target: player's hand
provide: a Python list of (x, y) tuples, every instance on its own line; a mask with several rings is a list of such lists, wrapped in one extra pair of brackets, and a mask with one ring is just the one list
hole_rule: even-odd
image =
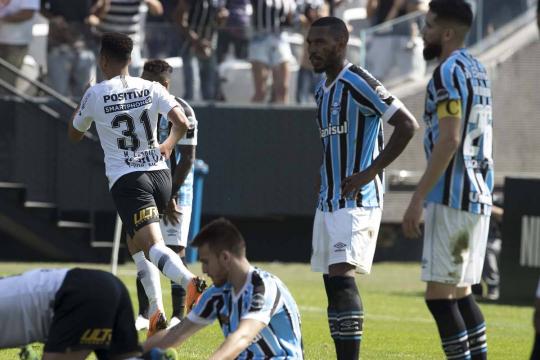
[(179, 210), (177, 206), (175, 198), (171, 198), (164, 212), (163, 221), (166, 226), (170, 223), (173, 225), (175, 225), (179, 224), (182, 214)]
[(406, 211), (403, 218), (402, 227), (404, 235), (408, 238), (420, 238), (422, 234), (420, 227), (420, 222), (422, 217), (423, 207), (423, 199), (418, 198), (413, 195)]
[(345, 198), (349, 198), (354, 199), (356, 198), (362, 186), (368, 183), (374, 179), (377, 174), (374, 170), (368, 168), (368, 169), (352, 175), (342, 180), (341, 185), (341, 196)]
[(161, 144), (160, 143), (159, 147), (161, 155), (167, 160), (170, 158), (173, 148), (173, 147), (170, 146), (165, 142)]

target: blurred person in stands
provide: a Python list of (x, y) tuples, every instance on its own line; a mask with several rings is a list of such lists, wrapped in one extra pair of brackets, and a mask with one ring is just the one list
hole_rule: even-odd
[(321, 81), (322, 75), (315, 73), (309, 59), (308, 47), (306, 39), (308, 31), (312, 23), (319, 18), (327, 15), (328, 10), (323, 0), (304, 0), (301, 4), (300, 13), (301, 11), (300, 20), (301, 30), (304, 37), (302, 56), (297, 76), (296, 102), (300, 104), (312, 104), (314, 100), (314, 96), (317, 84)]
[[(154, 348), (143, 354), (138, 342), (138, 335), (135, 329), (132, 305), (129, 294), (124, 284), (112, 274), (100, 270), (73, 268), (75, 269), (38, 269), (19, 274), (0, 278), (0, 315), (3, 329), (0, 333), (0, 349), (18, 347), (37, 342), (44, 343), (42, 360), (73, 360), (86, 359), (93, 351), (98, 359), (119, 359), (173, 360), (177, 358), (175, 350), (171, 349), (166, 352)], [(21, 351), (21, 358), (29, 360), (39, 360), (38, 354), (29, 346)]]
[[(376, 78), (386, 81), (401, 77), (422, 77), (425, 72), (425, 64), (422, 58), (422, 45), (419, 36), (418, 22), (414, 21), (408, 21), (385, 29), (381, 29), (376, 32), (366, 45), (366, 67)], [(367, 15), (373, 26), (384, 23), (414, 12), (427, 10), (426, 0), (368, 0), (367, 7)]]
[(150, 59), (157, 59), (178, 56), (178, 45), (181, 41), (179, 37), (180, 33), (176, 23), (175, 9), (177, 8), (179, 0), (160, 0), (163, 10), (162, 14), (156, 16), (150, 12), (146, 18), (145, 31), (145, 48), (143, 52), (144, 57)]
[[(309, 57), (315, 72), (325, 74), (316, 91), (317, 112), (316, 116), (323, 153), (318, 179), (318, 199), (313, 226), (311, 265), (312, 271), (321, 273), (328, 301), (327, 313), (330, 333), (335, 345), (337, 359), (358, 359), (363, 335), (364, 309), (355, 278), (355, 273), (370, 274), (382, 215), (384, 169), (402, 153), (418, 128), (416, 120), (399, 100), (390, 94), (383, 85), (365, 70), (347, 61), (346, 54), (349, 32), (345, 23), (337, 17), (323, 17), (314, 21), (307, 35)], [(386, 146), (384, 146), (383, 126), (385, 122), (395, 128)]]
[[(17, 68), (21, 70), (24, 58), (28, 52), (29, 45), (32, 40), (32, 31), (34, 15), (40, 8), (40, 0), (14, 0), (10, 1), (3, 1), (0, 5), (0, 57)], [(0, 79), (4, 80), (11, 85), (15, 87), (17, 76), (8, 70), (0, 66)]]
[(180, 0), (176, 12), (176, 17), (182, 33), (182, 41), (180, 53), (183, 61), (184, 83), (184, 99), (191, 100), (194, 98), (194, 76), (193, 61), (196, 60), (198, 64), (201, 95), (203, 100), (215, 100), (218, 84), (217, 64), (213, 41), (216, 30), (226, 22), (228, 15), (224, 0), (200, 0), (194, 1), (184, 0)]
[[(148, 336), (167, 326), (163, 306), (159, 273), (155, 271), (155, 266), (167, 277), (186, 289), (186, 306), (189, 310), (198, 299), (205, 287), (205, 282), (187, 269), (178, 255), (165, 245), (159, 224), (161, 214), (170, 210), (172, 185), (170, 172), (166, 162), (177, 143), (194, 124), (188, 119), (176, 100), (161, 84), (130, 76), (128, 69), (133, 42), (129, 36), (119, 33), (106, 33), (102, 35), (99, 65), (106, 79), (87, 90), (70, 123), (68, 137), (73, 142), (80, 142), (94, 121), (105, 156), (105, 171), (108, 178), (110, 191), (118, 213), (127, 232), (128, 249), (136, 265), (138, 274), (150, 302), (150, 320)], [(157, 130), (158, 114), (165, 115), (172, 125), (170, 134), (161, 145), (157, 140)], [(177, 216), (178, 212), (173, 212), (170, 216)]]
[(144, 348), (165, 347), (176, 347), (183, 343), (194, 334), (217, 320), (225, 339), (209, 358), (210, 360), (252, 359), (279, 360), (283, 359), (300, 360), (304, 359), (300, 316), (297, 304), (285, 284), (276, 276), (251, 265), (246, 257), (246, 246), (243, 236), (230, 221), (221, 218), (213, 221), (202, 228), (193, 241), (192, 245), (198, 248), (202, 270), (213, 280), (213, 286), (206, 290), (196, 307), (176, 326), (158, 333), (143, 344)]
[(133, 41), (133, 51), (129, 71), (136, 76), (140, 76), (143, 64), (142, 55), (142, 51), (144, 40), (146, 17), (148, 11), (151, 15), (159, 16), (163, 14), (163, 7), (159, 0), (108, 0), (110, 4), (109, 8), (104, 14), (101, 21), (96, 27), (98, 35), (107, 32), (118, 32), (128, 35)]
[(473, 22), (473, 15), (470, 5), (464, 0), (434, 0), (430, 2), (423, 31), (424, 47), (424, 57), (427, 61), (436, 59), (438, 63), (427, 86), (424, 117), (426, 128), (424, 139), (424, 148), (428, 163), (405, 212), (402, 226), (404, 234), (411, 239), (421, 237), (420, 223), (423, 211), (425, 222), (424, 231), (421, 280), (426, 282), (425, 302), (437, 325), (443, 350), (448, 359), (487, 359), (486, 321), (471, 292), (471, 285), (480, 283), (485, 255), (490, 219), (494, 178), (492, 150), (493, 126), (491, 84), (485, 67), (465, 48), (464, 43)]
[[(163, 217), (160, 221), (161, 232), (164, 238), (165, 244), (180, 256), (183, 262), (184, 259), (191, 219), (193, 195), (194, 165), (196, 153), (197, 137), (198, 133), (197, 122), (193, 108), (184, 100), (177, 97), (175, 99), (182, 108), (186, 116), (195, 127), (187, 131), (183, 138), (175, 145), (175, 156), (171, 156), (169, 163), (172, 176), (172, 186), (171, 197)], [(173, 69), (165, 60), (149, 60), (144, 64), (142, 79), (159, 82), (168, 90)], [(170, 326), (178, 324), (184, 315), (186, 291), (181, 285), (171, 281), (172, 311)], [(148, 300), (144, 291), (141, 281), (137, 278), (137, 291), (139, 302), (139, 315), (136, 322), (137, 330), (148, 327)], [(158, 141), (161, 143), (165, 141), (170, 132), (168, 119), (160, 114), (158, 121)], [(152, 270), (159, 274), (158, 268), (153, 266)]]
[(272, 74), (272, 91), (271, 98), (273, 102), (282, 104), (288, 102), (290, 73), (289, 63), (294, 60), (290, 46), (283, 33), (284, 27), (291, 24), (296, 12), (296, 0), (251, 0), (252, 9), (251, 22), (251, 35), (249, 49), (249, 59), (251, 63), (255, 92), (252, 98), (252, 102), (259, 103), (267, 101), (268, 79)]
[[(224, 62), (230, 47), (232, 45), (234, 52), (234, 58), (242, 60), (246, 60), (248, 56), (249, 37), (248, 36), (250, 17), (248, 10), (250, 6), (250, 0), (226, 0), (226, 8), (229, 13), (225, 26), (218, 30), (218, 35), (216, 53), (217, 61), (218, 65)], [(219, 78), (216, 99), (222, 101), (226, 100), (225, 95), (221, 87), (221, 80)]]
[(46, 82), (54, 89), (62, 94), (79, 100), (90, 82), (96, 79), (96, 59), (93, 51), (94, 43), (92, 28), (100, 23), (100, 19), (108, 8), (108, 0), (83, 0), (79, 1), (67, 0), (42, 0), (42, 13), (49, 21), (48, 47), (47, 64), (48, 69)]

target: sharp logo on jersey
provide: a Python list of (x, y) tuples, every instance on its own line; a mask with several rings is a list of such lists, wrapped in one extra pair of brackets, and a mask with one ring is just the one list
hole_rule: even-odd
[(117, 102), (118, 101), (130, 100), (138, 98), (147, 97), (150, 95), (150, 91), (148, 89), (144, 89), (139, 91), (138, 90), (120, 93), (114, 94), (116, 93), (104, 95), (103, 98), (104, 103), (107, 103), (109, 101)]
[(134, 221), (134, 223), (136, 227), (141, 224), (149, 220), (153, 220), (154, 219), (159, 218), (159, 213), (157, 207), (153, 206), (154, 207), (149, 207), (141, 210), (133, 215)]
[(80, 344), (104, 345), (109, 345), (111, 341), (112, 337), (112, 329), (108, 328), (104, 328), (102, 329), (90, 329), (86, 330), (80, 339)]
[(333, 125), (326, 128), (320, 130), (320, 134), (321, 138), (324, 138), (333, 135), (343, 134), (348, 133), (348, 122), (344, 120), (343, 124), (339, 125)]
[(120, 111), (126, 111), (140, 107), (142, 107), (152, 103), (152, 99), (151, 97), (147, 97), (146, 99), (132, 102), (124, 104), (118, 104), (106, 106), (104, 108), (105, 113), (107, 114)]

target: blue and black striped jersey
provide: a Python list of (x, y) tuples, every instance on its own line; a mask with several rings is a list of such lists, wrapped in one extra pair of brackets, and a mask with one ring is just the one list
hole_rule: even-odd
[(344, 208), (365, 207), (383, 207), (383, 173), (377, 175), (375, 179), (362, 187), (356, 198), (345, 198), (341, 196), (341, 183), (346, 177), (366, 169), (378, 155), (382, 149), (384, 144), (382, 121), (388, 121), (402, 104), (390, 94), (381, 83), (365, 70), (349, 63), (329, 86), (324, 85), (327, 79), (323, 79), (316, 90), (315, 97), (317, 104), (317, 118), (323, 150), (323, 161), (320, 169), (321, 185), (319, 194), (318, 207), (321, 211), (333, 211)]
[(227, 283), (220, 287), (213, 286), (206, 290), (195, 307), (188, 315), (188, 320), (201, 324), (209, 324), (218, 319), (220, 326), (225, 337), (237, 329), (241, 320), (246, 319), (255, 319), (267, 324), (256, 337), (250, 346), (239, 355), (237, 359), (271, 360), (292, 359), (303, 359), (303, 354), (300, 317), (296, 303), (286, 286), (274, 275), (256, 268), (251, 268), (243, 288), (236, 295), (231, 284)]
[(465, 49), (460, 49), (455, 51), (441, 64), (436, 68), (428, 85), (424, 117), (426, 128), (424, 140), (424, 147), (428, 160), (439, 137), (439, 121), (437, 111), (437, 103), (449, 100), (459, 100), (462, 106), (461, 111), (462, 116), (461, 125), (462, 137), (460, 145), (446, 170), (428, 196), (426, 201), (438, 203), (454, 208), (478, 214), (490, 214), (494, 181), (492, 150), (492, 101), (490, 83), (487, 73), (482, 64)]

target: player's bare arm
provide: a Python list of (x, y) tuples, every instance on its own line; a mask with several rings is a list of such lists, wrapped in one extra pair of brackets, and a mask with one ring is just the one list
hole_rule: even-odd
[(177, 201), (178, 193), (193, 165), (195, 160), (196, 146), (192, 145), (181, 145), (180, 150), (181, 158), (180, 162), (176, 167), (172, 179), (172, 196), (164, 212), (164, 221), (166, 225), (169, 221), (173, 224), (179, 224), (181, 212), (178, 210)]
[(352, 193), (352, 197), (356, 197), (358, 192), (362, 186), (373, 180), (378, 173), (379, 173), (397, 158), (403, 151), (414, 135), (414, 133), (418, 130), (419, 126), (414, 116), (403, 106), (395, 112), (388, 121), (390, 125), (394, 126), (394, 130), (387, 144), (384, 149), (372, 163), (369, 167), (362, 171), (354, 174), (344, 179), (341, 184), (343, 196), (347, 196)]
[(176, 144), (185, 134), (187, 132), (189, 125), (189, 121), (185, 115), (177, 105), (171, 109), (167, 115), (167, 117), (172, 124), (172, 127), (169, 135), (165, 141), (160, 145), (160, 150), (162, 155), (167, 159), (169, 159), (170, 155)]
[(240, 321), (238, 329), (227, 336), (225, 340), (209, 359), (212, 360), (223, 360), (234, 359), (244, 350), (250, 345), (253, 340), (266, 325), (261, 321), (253, 319), (245, 319)]
[(204, 325), (193, 322), (186, 318), (184, 318), (179, 324), (171, 328), (159, 332), (147, 339), (143, 345), (144, 352), (156, 347), (158, 347), (163, 349), (173, 347), (177, 347), (190, 337), (206, 326)]
[(85, 134), (85, 132), (82, 132), (74, 128), (73, 123), (74, 118), (78, 111), (79, 111), (79, 106), (75, 111), (73, 115), (71, 120), (69, 121), (68, 134), (68, 138), (72, 143), (76, 143), (81, 141)]
[(425, 171), (419, 182), (416, 190), (411, 199), (409, 206), (404, 215), (402, 227), (405, 235), (410, 238), (419, 238), (421, 235), (420, 224), (423, 208), (423, 203), (428, 193), (435, 185), (446, 169), (460, 144), (460, 130), (461, 118), (456, 116), (446, 116), (441, 118), (439, 123), (440, 131), (440, 136), (438, 141), (434, 146), (432, 154)]

